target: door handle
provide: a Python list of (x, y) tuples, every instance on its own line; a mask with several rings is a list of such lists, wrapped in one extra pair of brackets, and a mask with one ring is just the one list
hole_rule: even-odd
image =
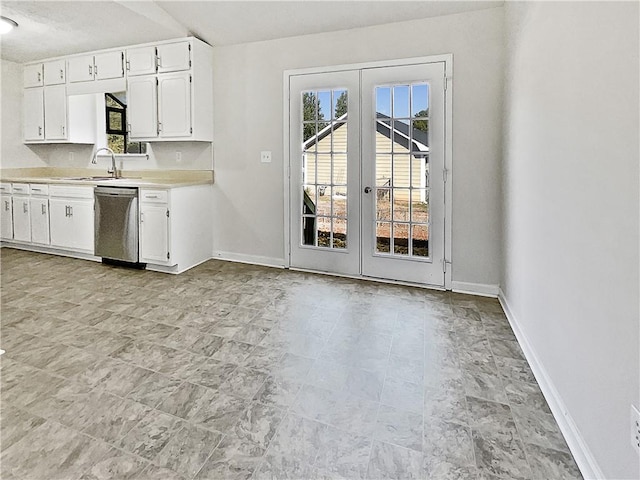
[(368, 186), (364, 188), (364, 193), (368, 194), (369, 193), (372, 191), (371, 187), (368, 187)]

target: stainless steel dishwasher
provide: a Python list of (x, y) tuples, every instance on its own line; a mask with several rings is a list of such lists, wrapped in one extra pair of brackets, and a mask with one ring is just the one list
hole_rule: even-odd
[(99, 186), (94, 189), (95, 203), (95, 241), (94, 254), (106, 260), (113, 260), (132, 263), (138, 263), (139, 258), (138, 241), (138, 188), (106, 187)]

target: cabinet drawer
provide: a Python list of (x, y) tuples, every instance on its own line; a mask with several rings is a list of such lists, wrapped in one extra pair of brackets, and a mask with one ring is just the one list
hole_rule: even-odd
[(140, 189), (140, 202), (149, 203), (168, 203), (168, 192), (165, 190), (144, 190)]
[(12, 185), (12, 193), (15, 194), (19, 194), (28, 195), (30, 191), (29, 184), (23, 184), (15, 183), (13, 184)]
[(36, 196), (48, 196), (49, 192), (49, 185), (47, 184), (30, 184), (29, 186), (31, 195)]
[(93, 199), (94, 187), (90, 186), (79, 186), (57, 185), (49, 185), (49, 193), (51, 197), (79, 198)]
[(11, 188), (11, 184), (7, 183), (0, 183), (0, 193), (5, 194), (10, 194), (12, 189)]

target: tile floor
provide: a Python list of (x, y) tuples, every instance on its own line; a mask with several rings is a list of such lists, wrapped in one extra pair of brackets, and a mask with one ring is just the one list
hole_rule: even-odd
[(211, 261), (179, 276), (111, 267), (96, 263), (3, 248), (1, 252), (2, 309), (1, 406), (1, 475), (4, 480), (131, 479), (339, 478), (450, 479), (572, 479), (582, 478), (501, 310), (495, 300), (216, 261)]

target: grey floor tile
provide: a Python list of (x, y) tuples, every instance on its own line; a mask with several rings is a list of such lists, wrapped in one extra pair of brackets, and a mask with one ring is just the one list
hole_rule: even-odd
[(181, 380), (155, 373), (146, 379), (136, 387), (128, 394), (128, 398), (153, 408), (157, 407), (161, 403), (183, 383)]
[(144, 459), (121, 451), (114, 448), (112, 448), (102, 459), (88, 468), (80, 478), (80, 480), (109, 480), (113, 479), (126, 480), (137, 478), (148, 465)]
[(37, 428), (46, 422), (45, 418), (34, 415), (28, 412), (7, 406), (3, 406), (0, 415), (0, 429), (1, 439), (0, 443), (1, 451), (5, 450), (20, 440), (32, 430)]
[(422, 451), (423, 439), (423, 415), (383, 405), (379, 408), (374, 434), (374, 438), (380, 441), (397, 445), (418, 451)]
[(254, 398), (259, 402), (265, 405), (272, 405), (287, 408), (293, 405), (302, 386), (300, 383), (272, 377), (268, 377), (257, 392)]
[(5, 450), (0, 458), (2, 466), (3, 477), (12, 475), (17, 478), (34, 479), (48, 478), (53, 479), (76, 478), (88, 468), (103, 459), (111, 447), (104, 443), (53, 422), (47, 422), (39, 428), (31, 431), (21, 440)]
[(152, 461), (168, 443), (170, 439), (184, 424), (182, 421), (170, 415), (152, 409), (145, 418), (134, 426), (119, 443), (119, 447), (126, 451), (142, 457), (148, 460)]
[(506, 435), (495, 435), (491, 433), (478, 431), (474, 429), (472, 433), (476, 464), (480, 473), (492, 475), (497, 478), (517, 480), (529, 480), (531, 477), (531, 471), (526, 458), (522, 444), (516, 434)]
[(424, 423), (424, 465), (428, 479), (439, 475), (443, 477), (446, 472), (457, 471), (459, 466), (462, 471), (467, 467), (475, 467), (474, 453), (470, 427), (452, 423), (433, 420)]
[(211, 453), (219, 443), (223, 436), (221, 433), (211, 431), (189, 424), (185, 424), (181, 429), (171, 436), (168, 442), (159, 454), (154, 458), (154, 464), (159, 466), (168, 468), (180, 474), (186, 478), (192, 478), (200, 470)]
[(191, 419), (202, 406), (210, 402), (214, 395), (213, 391), (207, 388), (187, 382), (183, 382), (164, 399), (157, 407), (156, 409), (184, 419)]
[[(137, 271), (7, 248), (2, 250), (2, 344), (7, 353), (0, 358), (2, 478), (18, 480), (48, 478), (57, 480), (119, 478), (178, 480), (244, 478), (428, 478), (432, 480), (511, 480), (519, 478), (581, 478), (498, 302), (477, 297), (211, 260), (179, 276)], [(109, 284), (110, 289), (96, 290), (88, 285)]]
[(417, 451), (377, 441), (374, 440), (366, 477), (372, 479), (420, 479), (425, 478), (423, 464), (423, 453)]
[(532, 478), (556, 479), (571, 480), (582, 480), (582, 476), (572, 456), (568, 452), (546, 448), (536, 445), (525, 444), (525, 448), (533, 474)]
[(344, 392), (337, 392), (306, 385), (301, 390), (291, 411), (304, 417), (328, 424), (352, 433), (366, 436), (370, 436), (375, 428), (376, 415), (379, 407), (378, 403), (357, 397)]

